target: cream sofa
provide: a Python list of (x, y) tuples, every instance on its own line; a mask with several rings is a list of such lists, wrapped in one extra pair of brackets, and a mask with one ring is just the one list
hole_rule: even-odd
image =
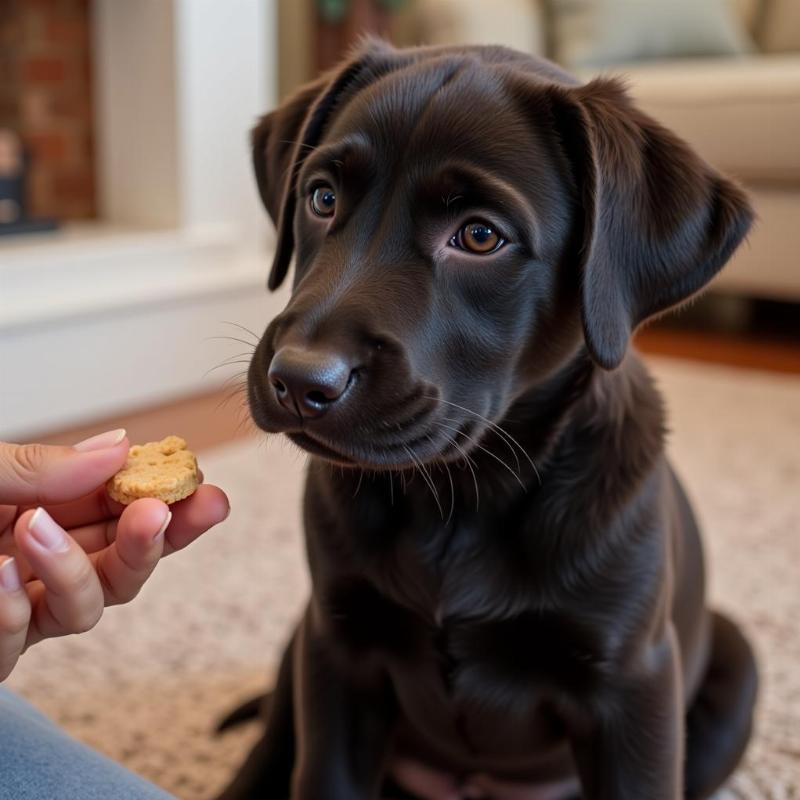
[[(690, 142), (706, 159), (745, 184), (756, 206), (758, 221), (747, 242), (717, 279), (716, 287), (735, 294), (800, 301), (800, 0), (731, 0), (756, 45), (752, 53), (744, 56), (636, 62), (603, 68), (602, 73), (624, 76), (639, 105)], [(399, 35), (406, 40), (433, 44), (456, 43), (498, 43), (546, 56), (551, 38), (544, 0), (415, 0)]]

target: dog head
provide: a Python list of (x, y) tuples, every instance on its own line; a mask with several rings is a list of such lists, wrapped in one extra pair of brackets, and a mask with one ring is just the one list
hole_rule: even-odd
[(379, 42), (367, 42), (338, 70), (315, 81), (260, 121), (253, 133), (254, 166), (261, 196), (279, 232), (269, 287), (281, 285), (295, 256), (293, 292), (285, 310), (268, 326), (250, 364), (248, 386), (252, 416), (263, 430), (283, 432), (308, 451), (342, 464), (403, 469), (419, 461), (458, 458), (518, 399), (585, 349), (604, 370), (619, 366), (636, 325), (695, 294), (723, 266), (750, 227), (752, 212), (742, 192), (699, 159), (683, 142), (636, 109), (617, 82), (600, 79), (582, 86), (550, 64), (501, 48), (425, 48), (399, 52)]

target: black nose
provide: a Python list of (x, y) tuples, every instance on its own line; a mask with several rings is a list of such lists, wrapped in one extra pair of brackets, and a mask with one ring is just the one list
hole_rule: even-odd
[(319, 416), (341, 397), (348, 385), (353, 371), (348, 361), (341, 355), (327, 351), (318, 351), (288, 346), (280, 349), (274, 355), (268, 371), (268, 377), (278, 400), (285, 408), (306, 418), (313, 418)]

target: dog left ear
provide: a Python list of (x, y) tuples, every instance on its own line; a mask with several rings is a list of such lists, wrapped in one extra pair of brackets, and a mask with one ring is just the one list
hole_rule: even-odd
[(708, 283), (727, 261), (750, 229), (754, 213), (742, 189), (717, 173), (676, 136), (635, 107), (618, 81), (599, 79), (571, 90), (553, 86), (549, 93), (563, 148), (573, 168), (584, 216), (580, 259), (582, 319), (586, 344), (594, 360), (605, 369), (613, 369), (623, 360), (632, 332), (640, 322), (686, 300)]
[(300, 89), (277, 109), (261, 118), (251, 134), (253, 164), (260, 196), (276, 227), (278, 236), (275, 257), (268, 281), (268, 289), (275, 290), (280, 286), (288, 271), (294, 247), (293, 225), (294, 221), (296, 179), (305, 158), (319, 142), (335, 108), (344, 102), (343, 96), (357, 84), (361, 85), (369, 82), (368, 73), (379, 69), (393, 52), (392, 47), (379, 39), (365, 38), (347, 61)]

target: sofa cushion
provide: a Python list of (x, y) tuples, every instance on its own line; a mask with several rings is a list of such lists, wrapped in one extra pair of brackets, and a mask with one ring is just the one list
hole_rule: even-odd
[(625, 65), (609, 72), (624, 76), (632, 94), (643, 109), (685, 138), (713, 165), (746, 181), (787, 184), (800, 182), (800, 54), (796, 55), (666, 62), (635, 66)]
[(682, 57), (729, 56), (751, 52), (755, 47), (743, 20), (747, 11), (730, 0), (669, 0), (548, 0), (551, 24), (552, 58), (568, 68), (597, 67), (615, 63)]

